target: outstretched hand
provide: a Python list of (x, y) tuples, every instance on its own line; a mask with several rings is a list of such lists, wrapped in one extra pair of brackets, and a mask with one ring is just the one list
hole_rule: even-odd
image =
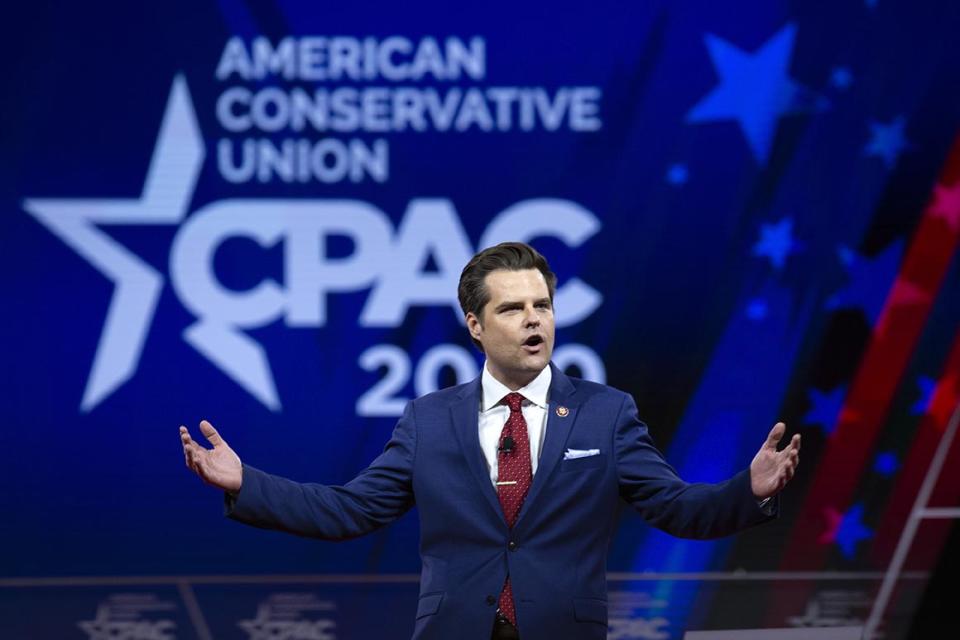
[(200, 431), (214, 448), (207, 449), (193, 440), (185, 426), (179, 426), (180, 436), (184, 451), (186, 466), (191, 469), (208, 484), (229, 492), (239, 491), (242, 480), (242, 467), (240, 459), (221, 437), (211, 424), (204, 419), (200, 424)]
[(773, 496), (780, 492), (794, 474), (799, 461), (800, 442), (801, 438), (799, 434), (794, 435), (787, 447), (780, 451), (776, 449), (785, 432), (786, 428), (784, 423), (778, 422), (770, 432), (765, 442), (755, 456), (750, 466), (751, 487), (754, 495), (759, 499), (765, 499)]

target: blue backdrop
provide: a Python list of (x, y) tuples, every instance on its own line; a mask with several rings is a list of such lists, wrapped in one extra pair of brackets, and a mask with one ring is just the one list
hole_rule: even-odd
[[(931, 458), (950, 411), (960, 395), (958, 371), (960, 160), (950, 154), (960, 117), (958, 4), (859, 0), (828, 2), (491, 3), (466, 11), (438, 2), (394, 4), (222, 1), (184, 3), (31, 3), (8, 11), (0, 151), (2, 317), (0, 491), (0, 615), (5, 637), (93, 637), (122, 620), (127, 637), (262, 637), (264, 621), (283, 621), (290, 637), (404, 637), (410, 633), (419, 564), (415, 514), (363, 539), (333, 545), (244, 528), (222, 517), (221, 497), (184, 469), (176, 426), (209, 419), (247, 463), (306, 482), (344, 483), (380, 452), (406, 399), (474, 376), (483, 362), (466, 337), (454, 295), (460, 270), (474, 251), (504, 239), (528, 240), (546, 255), (560, 278), (556, 362), (570, 371), (630, 391), (666, 456), (688, 480), (720, 480), (745, 467), (777, 419), (804, 435), (803, 463), (777, 523), (724, 542), (673, 541), (625, 512), (610, 556), (619, 614), (612, 614), (611, 637), (680, 638), (685, 628), (813, 624), (825, 598), (839, 607), (835, 619), (861, 622)], [(842, 589), (813, 575), (795, 591), (744, 584), (739, 606), (705, 574), (738, 570), (862, 572)], [(916, 570), (933, 568), (948, 524), (929, 534)], [(936, 495), (955, 507), (959, 482), (944, 475)], [(896, 612), (909, 622), (915, 599)]]

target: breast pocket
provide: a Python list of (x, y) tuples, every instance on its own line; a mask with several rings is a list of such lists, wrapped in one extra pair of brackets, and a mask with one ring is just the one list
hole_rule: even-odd
[(560, 462), (560, 469), (563, 472), (572, 472), (605, 467), (607, 460), (606, 454), (600, 453), (601, 454), (571, 459), (565, 459)]
[(436, 614), (440, 607), (444, 594), (445, 593), (431, 593), (420, 596), (416, 614), (416, 619), (417, 619)]

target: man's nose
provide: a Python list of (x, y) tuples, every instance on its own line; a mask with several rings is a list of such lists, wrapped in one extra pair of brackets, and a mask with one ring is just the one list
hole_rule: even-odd
[(528, 326), (536, 326), (540, 324), (540, 319), (539, 315), (536, 310), (533, 306), (529, 306), (525, 308), (525, 324)]

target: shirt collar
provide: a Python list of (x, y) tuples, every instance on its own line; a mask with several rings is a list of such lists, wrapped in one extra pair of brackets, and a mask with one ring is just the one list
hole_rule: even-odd
[[(549, 364), (529, 384), (517, 390), (528, 401), (544, 409), (547, 409), (547, 397), (552, 378), (552, 371)], [(495, 378), (489, 371), (487, 364), (485, 362), (481, 378), (482, 393), (481, 406), (481, 411), (485, 412), (499, 403), (511, 390)]]

